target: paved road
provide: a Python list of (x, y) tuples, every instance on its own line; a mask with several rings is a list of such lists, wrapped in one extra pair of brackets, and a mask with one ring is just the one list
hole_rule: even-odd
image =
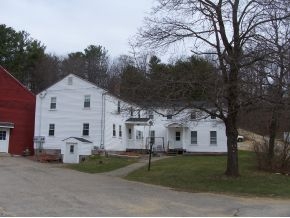
[(241, 198), (222, 195), (180, 192), (157, 186), (127, 181), (120, 178), (109, 175), (99, 174), (86, 174), (59, 167), (59, 165), (38, 163), (19, 157), (0, 157), (0, 216), (290, 216), (290, 200), (276, 200), (257, 198)]

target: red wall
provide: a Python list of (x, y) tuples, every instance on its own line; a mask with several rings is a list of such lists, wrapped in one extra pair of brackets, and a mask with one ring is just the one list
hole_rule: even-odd
[(33, 152), (34, 121), (35, 117), (35, 95), (33, 94), (23, 86), (4, 69), (0, 65), (0, 122), (9, 122), (14, 123), (14, 129), (10, 129), (9, 152), (11, 154), (21, 155), (23, 151), (27, 148)]

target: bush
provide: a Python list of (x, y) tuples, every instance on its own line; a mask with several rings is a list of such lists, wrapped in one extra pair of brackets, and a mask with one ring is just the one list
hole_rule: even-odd
[(286, 174), (290, 174), (290, 143), (286, 141), (284, 142), (275, 142), (274, 156), (270, 159), (268, 152), (269, 152), (269, 145), (267, 140), (262, 141), (264, 142), (255, 142), (253, 145), (254, 150), (256, 154), (258, 167), (260, 170), (264, 170), (273, 172)]

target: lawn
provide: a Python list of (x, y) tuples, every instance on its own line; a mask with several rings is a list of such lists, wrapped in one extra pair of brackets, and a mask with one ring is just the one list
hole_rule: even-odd
[(226, 164), (226, 156), (178, 156), (161, 160), (153, 163), (150, 171), (148, 172), (146, 167), (140, 169), (128, 175), (125, 179), (165, 186), (175, 188), (173, 189), (195, 192), (205, 192), (222, 193), (254, 196), (275, 197), (279, 197), (290, 198), (290, 176), (272, 173), (258, 171), (256, 167), (255, 156), (254, 152), (244, 151), (239, 151), (240, 177), (236, 178), (229, 178), (224, 175)]
[(137, 161), (136, 158), (118, 157), (110, 156), (108, 157), (96, 155), (95, 156), (91, 156), (84, 161), (78, 164), (71, 164), (67, 165), (68, 168), (88, 173), (99, 173), (111, 171), (119, 168), (124, 167)]

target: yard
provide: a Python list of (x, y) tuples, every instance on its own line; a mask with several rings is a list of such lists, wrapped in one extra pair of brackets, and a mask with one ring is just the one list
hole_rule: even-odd
[(95, 156), (91, 156), (84, 161), (79, 164), (71, 164), (67, 165), (68, 168), (76, 170), (83, 172), (92, 173), (99, 173), (111, 171), (120, 168), (124, 167), (137, 161), (137, 159), (132, 157), (119, 157), (111, 156), (107, 157), (98, 155), (93, 155)]
[(195, 192), (206, 192), (223, 193), (250, 196), (279, 197), (290, 198), (290, 176), (272, 173), (258, 171), (256, 167), (255, 154), (249, 151), (239, 151), (239, 158), (240, 172), (241, 176), (237, 178), (228, 178), (223, 174), (226, 164), (226, 156), (178, 156), (161, 160), (153, 163), (150, 171), (148, 172), (146, 166), (128, 175), (125, 179), (165, 186), (175, 188), (173, 189)]

